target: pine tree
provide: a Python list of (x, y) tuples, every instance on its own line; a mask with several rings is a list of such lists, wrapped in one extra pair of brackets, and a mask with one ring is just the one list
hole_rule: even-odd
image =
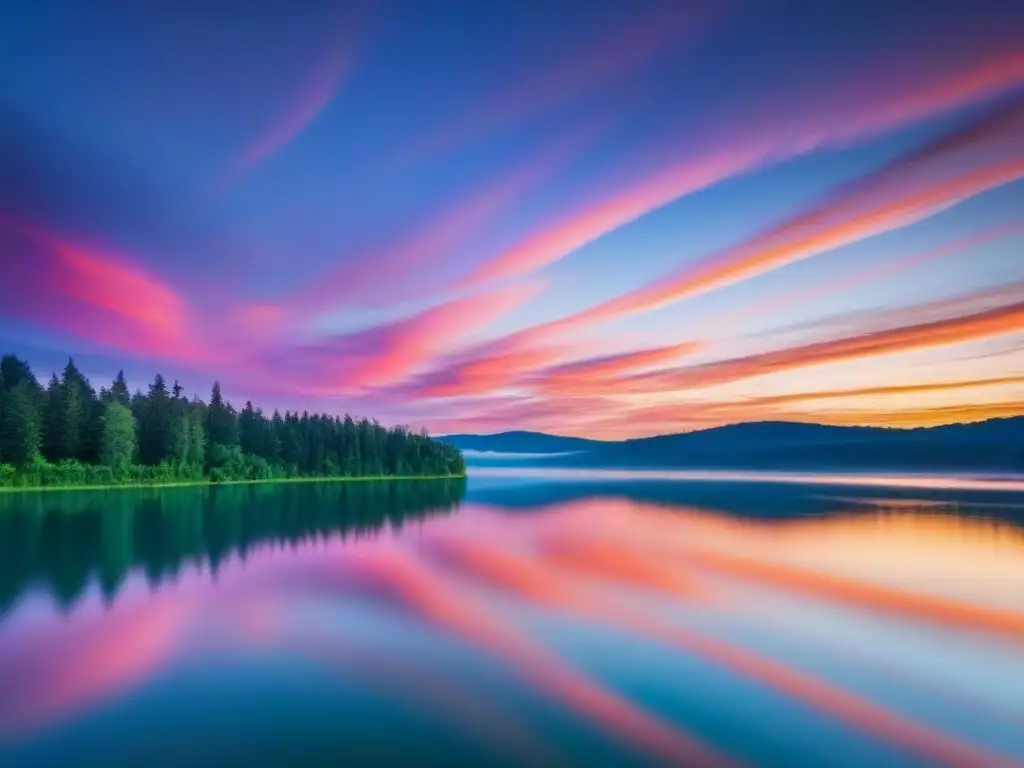
[(130, 407), (131, 403), (131, 396), (125, 380), (123, 370), (120, 370), (110, 390), (111, 396), (125, 407)]
[(259, 423), (251, 401), (246, 401), (245, 406), (239, 415), (238, 424), (241, 450), (245, 453), (253, 454), (255, 455), (259, 453)]
[(275, 409), (271, 420), (268, 426), (267, 459), (276, 464), (280, 463), (282, 458), (283, 448), (284, 421), (279, 411)]
[(170, 438), (172, 416), (170, 399), (163, 376), (157, 374), (146, 398), (145, 404), (141, 409), (142, 416), (139, 425), (139, 449), (140, 459), (143, 464), (156, 465), (171, 457)]
[(28, 364), (11, 353), (0, 358), (0, 379), (3, 383), (4, 390), (11, 391), (23, 381), (27, 381), (32, 388), (37, 388), (38, 384)]
[(64, 420), (63, 395), (60, 382), (54, 373), (47, 386), (43, 400), (41, 425), (42, 431), (42, 453), (47, 460), (54, 462), (62, 459)]
[(3, 462), (17, 466), (30, 464), (39, 453), (40, 439), (37, 410), (35, 406), (35, 392), (29, 380), (22, 377), (14, 388), (4, 392), (0, 405), (0, 458)]
[(207, 431), (206, 436), (209, 444), (216, 444), (229, 446), (238, 444), (238, 431), (236, 418), (233, 409), (223, 399), (219, 382), (215, 381), (212, 389), (211, 400), (207, 413)]

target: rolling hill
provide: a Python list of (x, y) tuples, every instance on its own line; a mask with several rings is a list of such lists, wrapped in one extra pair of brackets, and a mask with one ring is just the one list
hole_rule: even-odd
[(537, 459), (545, 466), (582, 466), (612, 468), (687, 468), (821, 470), (892, 470), (917, 471), (965, 470), (976, 471), (1024, 471), (1024, 416), (982, 422), (909, 429), (869, 427), (846, 427), (790, 422), (765, 422), (743, 423), (697, 431), (615, 442), (592, 441), (533, 433), (506, 433), (490, 436), (458, 436), (457, 447), (483, 451), (550, 453), (573, 451), (570, 455), (553, 456)]

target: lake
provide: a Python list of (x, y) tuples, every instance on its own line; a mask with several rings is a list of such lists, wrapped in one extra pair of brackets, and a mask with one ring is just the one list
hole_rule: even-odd
[(5, 766), (110, 765), (532, 765), (971, 766), (1024, 764), (1024, 485), (1015, 480), (567, 472), (481, 468), (466, 481), (298, 484), (0, 495), (0, 764)]

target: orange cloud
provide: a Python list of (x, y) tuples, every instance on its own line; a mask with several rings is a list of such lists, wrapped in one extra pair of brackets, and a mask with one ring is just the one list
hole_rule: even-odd
[(964, 423), (1024, 415), (1024, 400), (1018, 399), (1012, 401), (919, 408), (886, 410), (878, 409), (861, 409), (842, 411), (825, 409), (806, 415), (803, 420), (839, 425), (864, 426), (911, 427), (923, 427), (954, 423)]
[(610, 382), (599, 381), (577, 393), (583, 395), (659, 392), (709, 386), (796, 368), (852, 360), (879, 355), (923, 349), (975, 340), (1024, 330), (1024, 301), (968, 315), (890, 329), (709, 363), (689, 368), (680, 368), (633, 376)]
[[(745, 421), (780, 419), (842, 425), (915, 426), (929, 426), (954, 422), (975, 421), (1021, 414), (1024, 409), (1019, 401), (945, 405), (928, 408), (886, 408), (877, 402), (878, 398), (910, 394), (945, 393), (1018, 384), (1024, 384), (1024, 377), (1010, 376), (984, 379), (909, 385), (896, 385), (844, 390), (813, 391), (719, 402), (685, 402), (615, 411), (615, 415), (588, 425), (588, 435), (594, 432), (614, 434), (626, 431), (633, 437), (649, 428), (658, 433), (682, 428), (709, 427)], [(875, 398), (873, 407), (842, 410), (826, 404), (828, 400)], [(792, 405), (807, 406), (801, 410), (787, 409)]]
[(603, 378), (614, 378), (630, 372), (654, 366), (693, 353), (704, 345), (696, 342), (687, 342), (679, 344), (648, 349), (574, 362), (545, 370), (541, 375), (544, 389), (564, 394), (573, 394), (575, 385), (582, 382)]
[(744, 403), (760, 405), (777, 405), (835, 399), (870, 397), (937, 392), (950, 392), (965, 389), (972, 389), (1011, 384), (1024, 384), (1024, 376), (1007, 376), (970, 380), (939, 382), (923, 384), (894, 385), (843, 390), (815, 391), (757, 398)]

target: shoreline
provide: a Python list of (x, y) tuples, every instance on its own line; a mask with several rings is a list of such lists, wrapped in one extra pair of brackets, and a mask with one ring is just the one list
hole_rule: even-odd
[(135, 490), (153, 490), (177, 488), (243, 485), (256, 485), (323, 482), (329, 483), (350, 482), (371, 482), (466, 479), (467, 474), (457, 475), (422, 476), (418, 475), (374, 476), (333, 476), (219, 481), (215, 482), (208, 480), (144, 484), (114, 484), (94, 485), (38, 486), (0, 488), (0, 494), (72, 491)]

